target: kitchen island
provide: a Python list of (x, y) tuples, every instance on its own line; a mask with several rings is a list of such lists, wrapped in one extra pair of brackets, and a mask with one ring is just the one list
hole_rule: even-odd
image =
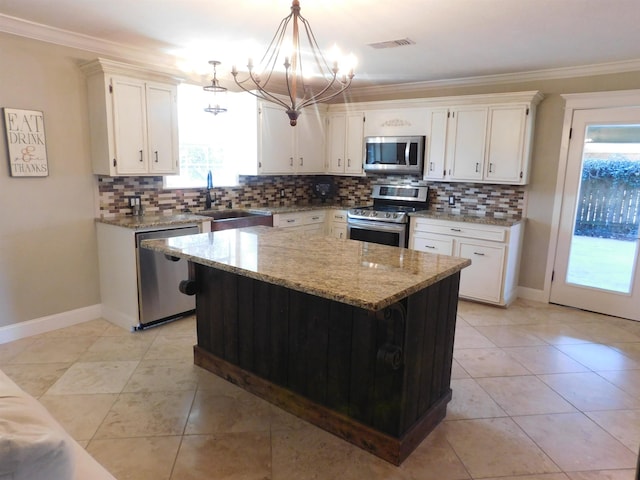
[(197, 344), (194, 348), (195, 363), (296, 415), (394, 464), (400, 464), (444, 417), (451, 395), (450, 382), (460, 270), (470, 264), (469, 260), (368, 243), (307, 234), (266, 227), (252, 227), (142, 242), (144, 247), (189, 260), (189, 280), (183, 283), (183, 291), (196, 294)]

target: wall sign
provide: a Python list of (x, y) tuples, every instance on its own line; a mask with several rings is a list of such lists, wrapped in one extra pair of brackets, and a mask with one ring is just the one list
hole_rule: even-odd
[(48, 166), (46, 150), (46, 143), (43, 112), (39, 111), (3, 108), (6, 136), (9, 158), (11, 176), (21, 177), (42, 176), (48, 176)]

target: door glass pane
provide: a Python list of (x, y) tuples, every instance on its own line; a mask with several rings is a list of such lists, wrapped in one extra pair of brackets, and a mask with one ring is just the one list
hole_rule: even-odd
[(586, 128), (579, 193), (577, 199), (573, 235), (571, 241), (566, 283), (623, 293), (631, 293), (637, 260), (640, 199), (640, 125), (591, 125)]

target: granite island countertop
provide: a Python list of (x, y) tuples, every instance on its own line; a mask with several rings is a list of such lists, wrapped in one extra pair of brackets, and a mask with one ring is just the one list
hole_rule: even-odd
[(369, 310), (380, 310), (459, 271), (472, 263), (468, 259), (425, 253), (412, 250), (351, 240), (342, 240), (326, 236), (309, 234), (261, 226), (227, 230), (158, 240), (143, 240), (142, 246), (166, 254), (218, 269)]

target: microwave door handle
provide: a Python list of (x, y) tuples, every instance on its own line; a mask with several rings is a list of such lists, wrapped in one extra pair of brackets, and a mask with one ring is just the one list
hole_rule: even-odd
[(411, 141), (408, 140), (406, 143), (405, 149), (404, 162), (407, 167), (410, 165), (410, 155), (411, 145)]

